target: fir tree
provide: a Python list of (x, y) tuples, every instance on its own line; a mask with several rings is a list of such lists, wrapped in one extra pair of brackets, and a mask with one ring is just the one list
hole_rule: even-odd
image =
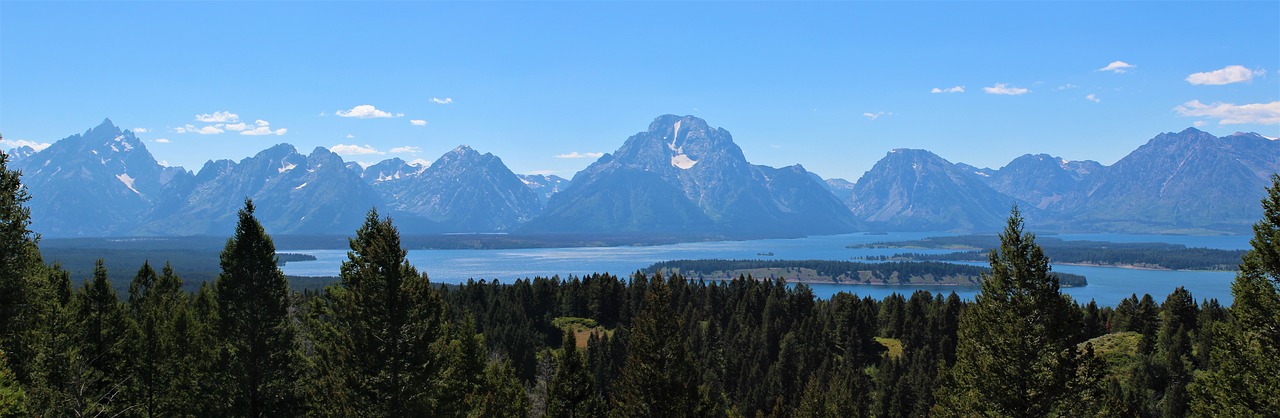
[(551, 379), (549, 390), (547, 412), (547, 417), (596, 417), (604, 414), (603, 403), (596, 393), (591, 375), (586, 368), (585, 362), (576, 345), (576, 340), (572, 331), (565, 331), (561, 348), (556, 354), (556, 370)]
[[(351, 240), (348, 260), (342, 263), (339, 283), (327, 287), (313, 312), (317, 343), (318, 380), (325, 387), (313, 392), (314, 400), (326, 409), (325, 414), (344, 415), (352, 413), (390, 417), (431, 415), (443, 408), (462, 406), (462, 399), (452, 400), (458, 405), (443, 405), (444, 384), (461, 383), (444, 381), (449, 355), (443, 301), (426, 277), (407, 262), (398, 232), (389, 218), (381, 220), (375, 210), (371, 210), (362, 226)], [(469, 372), (477, 379), (484, 366), (481, 362), (477, 369)]]
[(290, 303), (287, 280), (278, 267), (274, 244), (254, 215), (255, 208), (251, 200), (246, 199), (245, 206), (238, 214), (238, 221), (234, 236), (229, 239), (221, 255), (221, 273), (215, 283), (218, 314), (218, 335), (222, 342), (219, 371), (223, 379), (218, 392), (225, 397), (226, 415), (246, 417), (299, 415), (300, 409), (298, 388), (299, 366), (295, 345), (296, 332), (290, 317)]
[(662, 276), (655, 276), (650, 282), (644, 298), (643, 308), (634, 320), (632, 329), (627, 339), (627, 357), (617, 386), (613, 414), (622, 417), (681, 417), (702, 415), (700, 391), (692, 360), (680, 334), (684, 327), (680, 318), (672, 312), (670, 290)]
[(40, 345), (36, 334), (41, 322), (41, 312), (46, 302), (42, 295), (41, 277), (43, 265), (37, 247), (39, 236), (30, 230), (30, 209), (25, 206), (30, 197), (20, 180), (21, 173), (8, 168), (9, 156), (0, 151), (0, 351), (7, 353), (9, 364), (18, 382), (31, 382), (33, 371), (29, 369), (34, 365)]
[(1213, 336), (1212, 363), (1217, 367), (1197, 375), (1191, 390), (1193, 398), (1191, 409), (1193, 415), (1212, 416), (1274, 416), (1280, 409), (1280, 354), (1280, 175), (1273, 175), (1267, 196), (1262, 200), (1263, 218), (1253, 226), (1254, 236), (1251, 242), (1252, 249), (1244, 255), (1232, 287), (1233, 304), (1229, 311), (1229, 320), (1218, 327)]
[(181, 325), (180, 321), (189, 321), (190, 313), (185, 293), (181, 291), (182, 282), (166, 262), (161, 275), (157, 275), (149, 263), (145, 263), (129, 286), (129, 311), (137, 325), (130, 339), (132, 374), (137, 381), (131, 396), (138, 404), (139, 413), (146, 417), (180, 415), (186, 408), (181, 407), (190, 396), (179, 395), (184, 388), (180, 383), (193, 371), (179, 348), (180, 341), (191, 337), (187, 329), (190, 325)]
[(1015, 206), (1000, 239), (1000, 248), (990, 252), (991, 274), (984, 274), (980, 293), (971, 307), (962, 315), (958, 332), (956, 363), (951, 373), (951, 381), (940, 396), (934, 413), (946, 416), (987, 416), (1042, 417), (1054, 410), (1067, 394), (1063, 390), (1075, 372), (1074, 360), (1079, 325), (1075, 319), (1076, 306), (1060, 293), (1058, 279), (1050, 273), (1049, 261), (1035, 241), (1034, 234), (1024, 232), (1023, 219)]

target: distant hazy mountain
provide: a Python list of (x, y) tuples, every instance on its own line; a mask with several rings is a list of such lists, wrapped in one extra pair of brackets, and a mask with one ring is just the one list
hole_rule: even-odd
[(542, 215), (525, 226), (528, 230), (588, 232), (623, 231), (723, 231), (743, 233), (833, 233), (853, 230), (857, 222), (824, 187), (799, 166), (777, 169), (749, 164), (727, 130), (710, 128), (703, 120), (690, 116), (663, 115), (657, 118), (646, 131), (632, 136), (614, 153), (605, 155), (575, 176), (571, 187), (551, 197)]
[(1008, 215), (1015, 199), (999, 193), (986, 184), (977, 173), (958, 166), (928, 151), (909, 149), (896, 149), (891, 151), (858, 180), (847, 203), (858, 219), (880, 230), (944, 230), (989, 231), (997, 229)]
[(32, 147), (28, 146), (21, 146), (5, 151), (8, 156), (10, 161), (16, 161), (30, 156), (36, 153), (36, 152)]
[(517, 175), (523, 182), (527, 186), (537, 194), (541, 205), (545, 206), (551, 196), (567, 188), (570, 184), (570, 180), (554, 175), (535, 175)]
[(226, 234), (234, 228), (237, 212), (246, 197), (252, 198), (257, 206), (256, 215), (269, 232), (285, 234), (327, 234), (353, 232), (359, 227), (369, 209), (383, 206), (376, 193), (355, 174), (348, 170), (341, 157), (323, 148), (317, 148), (308, 155), (301, 154), (290, 144), (278, 144), (238, 163), (229, 160), (209, 161), (199, 172), (189, 190), (174, 194), (164, 206), (153, 214), (153, 220), (140, 228), (139, 233), (161, 235)]
[(1270, 182), (1267, 177), (1280, 170), (1280, 143), (1255, 134), (1237, 134), (1220, 138), (1192, 128), (1177, 133), (1162, 133), (1103, 171), (1102, 178), (1088, 190), (1087, 200), (1077, 210), (1071, 211), (1062, 222), (1069, 227), (1087, 230), (1177, 232), (1183, 230), (1225, 230), (1243, 232), (1261, 217), (1260, 200)]
[(572, 181), (551, 175), (514, 175), (498, 157), (460, 146), (426, 167), (393, 158), (363, 168), (321, 147), (304, 156), (288, 144), (279, 144), (242, 161), (208, 161), (196, 175), (182, 168), (160, 166), (134, 134), (105, 121), (97, 127), (61, 140), (38, 152), (26, 146), (8, 151), (31, 194), (32, 228), (48, 237), (229, 234), (245, 197), (254, 198), (260, 219), (270, 232), (284, 234), (351, 234), (371, 207), (393, 217), (405, 233), (516, 231), (612, 233), (620, 232), (721, 233), (773, 236), (848, 232), (860, 229), (990, 231), (999, 229), (1015, 201), (1038, 229), (1091, 232), (1245, 232), (1261, 215), (1258, 203), (1272, 174), (1280, 172), (1280, 142), (1247, 132), (1219, 138), (1195, 129), (1158, 135), (1110, 167), (1091, 161), (1069, 161), (1043, 154), (1021, 156), (998, 170), (950, 162), (925, 150), (892, 150), (857, 182), (820, 178), (799, 165), (777, 168), (749, 164), (727, 130), (711, 127), (697, 117), (665, 115), (574, 176)]
[(153, 204), (159, 201), (166, 186), (182, 183), (192, 175), (179, 167), (161, 167), (131, 131), (124, 131), (105, 119), (99, 126), (56, 142), (44, 150), (17, 160), (13, 167), (23, 171), (22, 180), (31, 193), (32, 229), (50, 236), (94, 236), (128, 234), (141, 223)]
[(1032, 155), (1028, 154), (1017, 158), (997, 171), (980, 172), (980, 178), (984, 179), (994, 189), (1006, 195), (1011, 196), (1032, 207), (1056, 211), (1064, 211), (1074, 209), (1083, 203), (1088, 191), (1099, 179), (1104, 168), (1100, 163), (1093, 161), (1069, 161), (1046, 154)]
[(396, 157), (365, 168), (362, 176), (396, 212), (415, 215), (439, 224), (443, 230), (454, 232), (483, 232), (507, 230), (530, 219), (540, 211), (542, 206), (537, 195), (522, 179), (511, 172), (499, 158), (489, 153), (482, 154), (466, 146), (460, 146), (442, 156), (428, 167), (411, 165)]

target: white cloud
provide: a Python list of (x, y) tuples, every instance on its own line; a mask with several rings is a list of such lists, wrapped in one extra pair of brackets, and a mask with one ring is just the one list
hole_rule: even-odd
[(1204, 121), (1196, 121), (1192, 124), (1196, 127), (1202, 127), (1206, 125), (1208, 123)]
[(1112, 62), (1106, 66), (1095, 71), (1110, 71), (1116, 73), (1124, 73), (1131, 69), (1136, 68), (1136, 66), (1122, 61), (1116, 61)]
[(431, 166), (433, 162), (423, 159), (419, 158), (408, 162), (409, 165), (413, 165), (423, 167), (423, 168)]
[(1068, 83), (1055, 88), (1055, 90), (1064, 90), (1078, 88), (1079, 86), (1072, 84)]
[(945, 89), (941, 88), (934, 88), (929, 92), (934, 93), (965, 93), (965, 86), (953, 86)]
[(149, 132), (149, 129), (140, 127), (136, 128), (134, 128), (131, 130), (135, 133), (145, 133)]
[(372, 105), (366, 105), (358, 105), (349, 110), (339, 110), (335, 111), (335, 115), (343, 117), (366, 118), (388, 118), (393, 117), (391, 113), (376, 108)]
[(169, 139), (165, 138), (160, 138), (153, 140), (153, 142), (158, 143), (171, 143), (171, 141)]
[(190, 124), (188, 124), (181, 127), (174, 128), (174, 133), (182, 134), (191, 133), (195, 133), (203, 135), (218, 134), (223, 133), (225, 130), (219, 127), (225, 125), (208, 125), (198, 128)]
[(1095, 96), (1097, 95), (1092, 93), (1085, 96), (1086, 99), (1095, 103), (1099, 103), (1100, 99)]
[(413, 119), (415, 120), (410, 120), (410, 123), (415, 126), (426, 126), (428, 122), (424, 120), (418, 119)]
[(984, 87), (983, 89), (987, 94), (1006, 95), (1022, 95), (1030, 92), (1029, 89), (1010, 86), (1005, 83), (998, 83), (991, 87)]
[(1268, 103), (1261, 103), (1238, 105), (1227, 103), (1218, 102), (1208, 105), (1197, 100), (1193, 100), (1173, 108), (1177, 113), (1183, 116), (1202, 117), (1218, 119), (1218, 125), (1241, 124), (1280, 124), (1280, 101), (1275, 101)]
[(227, 130), (236, 131), (244, 131), (247, 127), (246, 123), (240, 122), (240, 123), (231, 124), (227, 124), (223, 127)]
[(14, 140), (0, 139), (0, 148), (5, 150), (13, 148), (17, 148), (26, 146), (30, 147), (36, 151), (40, 151), (50, 146), (50, 143), (41, 143), (33, 141), (21, 139)]
[(322, 112), (319, 112), (318, 116), (323, 117), (327, 116), (325, 111), (320, 111)]
[(287, 133), (287, 128), (282, 128), (273, 130), (268, 127), (264, 127), (260, 126), (253, 129), (244, 130), (239, 133), (242, 135), (251, 135), (255, 136), (260, 135), (283, 135)]
[(590, 152), (580, 153), (575, 151), (565, 154), (561, 154), (553, 156), (556, 158), (568, 159), (585, 158), (598, 158), (603, 156), (603, 152)]
[(401, 147), (396, 147), (389, 150), (391, 151), (389, 152), (399, 154), (403, 153), (416, 154), (422, 150), (416, 146), (403, 146)]
[(330, 148), (331, 151), (340, 155), (357, 155), (380, 154), (386, 154), (379, 151), (367, 144), (363, 146), (357, 145), (337, 144)]
[(1252, 70), (1240, 65), (1233, 65), (1213, 71), (1196, 73), (1189, 75), (1185, 80), (1192, 85), (1222, 85), (1243, 82), (1250, 82), (1255, 75), (1261, 76), (1264, 72), (1261, 70)]
[(348, 134), (345, 136), (347, 139), (351, 139), (355, 137), (353, 134)]
[(873, 113), (865, 112), (864, 111), (863, 116), (868, 118), (873, 121), (879, 118), (880, 117), (888, 115), (892, 115), (892, 113), (880, 112)]
[(529, 175), (549, 175), (554, 174), (560, 172), (556, 170), (534, 170), (527, 173)]
[(270, 123), (264, 120), (259, 119), (255, 121), (255, 125), (258, 126), (268, 126), (269, 124)]
[(200, 122), (212, 123), (239, 122), (239, 115), (237, 114), (225, 111), (216, 111), (210, 114), (197, 114), (194, 119)]
[(431, 101), (437, 104), (450, 104), (453, 102), (452, 98), (447, 97), (442, 99), (433, 97)]

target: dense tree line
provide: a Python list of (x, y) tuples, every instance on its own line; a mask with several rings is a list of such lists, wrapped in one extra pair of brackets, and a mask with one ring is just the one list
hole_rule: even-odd
[[(896, 261), (873, 263), (836, 260), (746, 260), (698, 259), (694, 260), (676, 260), (657, 262), (641, 271), (648, 274), (676, 272), (688, 278), (724, 279), (723, 274), (727, 272), (761, 269), (812, 269), (820, 276), (830, 278), (836, 282), (860, 283), (873, 281), (885, 284), (906, 284), (913, 278), (932, 277), (932, 281), (939, 284), (967, 284), (979, 282), (982, 275), (991, 272), (990, 268), (963, 264), (927, 261), (922, 262)], [(1052, 272), (1064, 287), (1077, 287), (1087, 285), (1087, 279), (1080, 275)], [(859, 272), (869, 272), (870, 280), (860, 280)]]
[(1265, 416), (1279, 410), (1274, 392), (1280, 377), (1280, 177), (1276, 177), (1233, 289), (1234, 306), (1228, 309), (1179, 289), (1159, 303), (1149, 295), (1130, 298), (1114, 308), (1079, 303), (1062, 294), (1044, 253), (1015, 210), (990, 261), (980, 295), (971, 302), (923, 291), (878, 300), (841, 293), (821, 301), (805, 286), (770, 280), (701, 281), (639, 272), (626, 279), (607, 275), (519, 280), (509, 284), (479, 281), (441, 289), (407, 262), (395, 225), (372, 210), (354, 237), (338, 282), (318, 292), (291, 293), (278, 267), (273, 242), (254, 217), (253, 202), (245, 201), (234, 236), (224, 245), (218, 278), (189, 293), (171, 267), (139, 266), (122, 301), (101, 262), (90, 278), (75, 286), (69, 273), (40, 260), (37, 235), (30, 232), (25, 190), (0, 157), (0, 416), (926, 416)]
[[(1189, 247), (1181, 244), (1161, 243), (1122, 243), (1080, 240), (1065, 240), (1049, 237), (1038, 241), (1045, 254), (1057, 263), (1079, 263), (1118, 266), (1132, 266), (1152, 268), (1208, 270), (1235, 270), (1245, 251)], [(999, 244), (997, 237), (986, 235), (965, 235), (961, 236), (933, 237), (912, 241), (884, 242), (849, 246), (853, 248), (931, 248), (950, 249), (954, 248), (985, 249), (996, 248)], [(869, 257), (869, 259), (898, 259), (954, 261), (984, 261), (989, 250), (974, 250), (941, 254), (899, 253), (892, 256)]]

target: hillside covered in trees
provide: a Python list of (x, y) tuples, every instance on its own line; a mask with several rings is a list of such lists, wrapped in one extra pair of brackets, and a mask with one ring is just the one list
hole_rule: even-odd
[[(641, 271), (647, 273), (678, 274), (692, 280), (730, 280), (738, 277), (751, 278), (773, 278), (784, 279), (790, 282), (810, 283), (894, 285), (976, 286), (981, 283), (982, 274), (991, 272), (989, 268), (959, 264), (939, 262), (914, 262), (902, 261), (878, 263), (869, 263), (834, 260), (735, 260), (702, 259), (698, 260), (674, 260), (655, 263)], [(1063, 287), (1076, 287), (1088, 285), (1085, 276), (1052, 272)]]
[[(1262, 416), (1280, 409), (1275, 392), (1280, 376), (1280, 177), (1274, 177), (1250, 251), (1244, 255), (1229, 309), (1179, 289), (1158, 302), (1150, 295), (1136, 296), (1111, 309), (1065, 297), (1044, 253), (1015, 210), (1009, 220), (974, 302), (924, 291), (877, 300), (840, 293), (827, 300), (816, 299), (808, 287), (775, 280), (704, 281), (657, 274), (526, 279), (507, 284), (481, 281), (441, 289), (407, 262), (395, 225), (372, 210), (353, 238), (338, 282), (320, 291), (290, 293), (271, 238), (256, 219), (251, 200), (240, 210), (234, 234), (221, 253), (219, 277), (188, 294), (173, 267), (144, 263), (135, 273), (95, 269), (91, 279), (75, 285), (69, 273), (42, 261), (18, 173), (8, 170), (0, 153), (0, 416), (586, 416), (1185, 416), (1189, 415)], [(133, 274), (125, 300), (119, 299), (109, 276)]]

